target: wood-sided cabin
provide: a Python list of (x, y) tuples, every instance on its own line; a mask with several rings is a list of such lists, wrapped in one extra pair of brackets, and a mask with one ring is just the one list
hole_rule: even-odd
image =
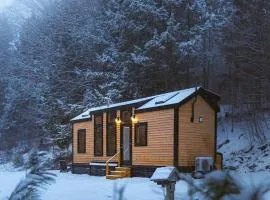
[(175, 166), (181, 171), (186, 172), (194, 170), (195, 166), (195, 158), (199, 156), (212, 156), (215, 160), (216, 154), (217, 126), (217, 112), (219, 112), (219, 96), (201, 87), (197, 87), (153, 96), (89, 109), (85, 112), (71, 120), (73, 140), (72, 169), (73, 173), (87, 173), (91, 175), (105, 175), (105, 162), (109, 163), (110, 170), (115, 166), (123, 166), (131, 168), (131, 176), (151, 176), (154, 171), (157, 167), (168, 166)]

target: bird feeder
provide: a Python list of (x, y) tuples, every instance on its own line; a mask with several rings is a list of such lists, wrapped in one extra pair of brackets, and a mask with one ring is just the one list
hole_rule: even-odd
[(159, 185), (160, 185), (167, 190), (166, 191), (165, 200), (174, 200), (175, 186), (176, 182), (180, 179), (178, 170), (174, 167), (162, 167), (156, 169), (150, 180), (153, 181)]

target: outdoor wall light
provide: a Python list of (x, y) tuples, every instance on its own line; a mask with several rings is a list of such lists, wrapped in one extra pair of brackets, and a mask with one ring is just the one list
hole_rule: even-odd
[(115, 120), (115, 121), (117, 125), (121, 124), (121, 120), (120, 117), (117, 117)]
[(132, 123), (137, 123), (138, 121), (138, 119), (137, 119), (135, 114), (133, 114), (131, 118)]
[(199, 117), (198, 120), (199, 123), (202, 123), (203, 121), (203, 117)]

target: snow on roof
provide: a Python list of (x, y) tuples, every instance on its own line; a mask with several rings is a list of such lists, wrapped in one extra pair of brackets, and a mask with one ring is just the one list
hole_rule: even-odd
[(87, 110), (81, 114), (71, 119), (71, 121), (75, 121), (79, 120), (88, 119), (90, 118), (90, 113), (92, 109), (89, 109)]
[[(153, 108), (170, 105), (176, 104), (181, 102), (191, 95), (196, 91), (196, 88), (192, 88), (188, 89), (172, 92), (160, 95), (146, 103), (137, 109), (137, 110), (141, 110), (146, 109)], [(201, 87), (197, 87), (198, 90)]]
[(155, 97), (156, 96), (152, 96), (144, 98), (143, 98), (127, 101), (119, 103), (111, 104), (108, 106), (106, 105), (98, 107), (91, 108), (87, 110), (81, 114), (77, 116), (70, 120), (73, 121), (87, 119), (89, 119), (91, 116), (91, 112), (112, 108), (128, 105), (130, 105), (146, 101), (148, 101)]
[[(107, 109), (112, 108), (119, 107), (127, 105), (130, 105), (142, 102), (147, 102), (140, 107), (136, 109), (138, 110), (142, 110), (151, 108), (155, 108), (163, 106), (171, 105), (179, 103), (184, 100), (191, 95), (196, 91), (195, 87), (187, 89), (178, 91), (176, 91), (167, 93), (148, 97), (144, 98), (142, 98), (124, 102), (112, 104), (108, 106), (107, 105), (98, 107), (95, 107), (87, 110), (81, 114), (70, 120), (73, 121), (88, 119), (91, 117), (91, 112)], [(201, 89), (197, 86), (197, 90)]]
[(173, 167), (167, 166), (169, 167), (165, 167), (157, 168), (151, 178), (151, 180), (169, 180), (171, 175), (172, 175), (172, 173), (176, 172), (178, 175), (177, 169), (176, 171), (175, 167)]

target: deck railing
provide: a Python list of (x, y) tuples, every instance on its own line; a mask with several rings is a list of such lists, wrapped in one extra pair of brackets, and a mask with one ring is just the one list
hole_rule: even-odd
[(109, 175), (109, 163), (118, 156), (118, 160), (117, 163), (118, 161), (118, 166), (120, 166), (120, 151), (116, 153), (116, 154), (106, 161), (106, 176)]

